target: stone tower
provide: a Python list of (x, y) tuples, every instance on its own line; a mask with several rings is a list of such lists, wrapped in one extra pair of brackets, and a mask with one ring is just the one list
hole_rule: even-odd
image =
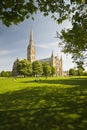
[(60, 62), (60, 73), (61, 77), (63, 74), (62, 70), (63, 71), (62, 69), (63, 65), (62, 57), (61, 55)]
[(27, 60), (31, 61), (29, 62), (31, 63), (35, 61), (36, 59), (36, 52), (34, 44), (33, 35), (32, 28), (30, 31), (30, 37), (29, 44), (27, 50)]
[(52, 50), (51, 59), (51, 66), (55, 66), (55, 59), (53, 51)]

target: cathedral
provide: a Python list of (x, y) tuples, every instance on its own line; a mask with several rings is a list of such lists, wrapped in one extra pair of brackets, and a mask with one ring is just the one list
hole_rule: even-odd
[[(36, 59), (36, 49), (34, 44), (33, 33), (31, 28), (30, 32), (30, 35), (29, 44), (27, 48), (27, 60), (31, 61), (29, 62), (31, 63), (37, 60), (41, 62), (47, 62), (52, 66), (56, 68), (56, 76), (62, 76), (63, 72), (62, 65), (62, 56), (60, 59), (58, 56), (54, 56), (53, 50), (51, 56), (49, 58), (41, 59), (40, 60)], [(15, 70), (18, 61), (20, 61), (18, 59), (14, 62), (13, 67), (13, 72), (17, 73), (16, 72), (16, 68)]]

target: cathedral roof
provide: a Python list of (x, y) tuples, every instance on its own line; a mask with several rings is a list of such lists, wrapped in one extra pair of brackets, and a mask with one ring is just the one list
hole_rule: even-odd
[(51, 58), (46, 58), (44, 59), (40, 59), (39, 61), (43, 62), (47, 62), (51, 61)]

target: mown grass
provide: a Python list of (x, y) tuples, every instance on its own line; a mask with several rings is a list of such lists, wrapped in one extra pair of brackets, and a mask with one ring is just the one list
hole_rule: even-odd
[(34, 81), (34, 78), (18, 78), (16, 81), (12, 78), (0, 78), (0, 130), (86, 130), (87, 128), (87, 77), (66, 77), (64, 78), (47, 78), (49, 79), (41, 78), (38, 83)]

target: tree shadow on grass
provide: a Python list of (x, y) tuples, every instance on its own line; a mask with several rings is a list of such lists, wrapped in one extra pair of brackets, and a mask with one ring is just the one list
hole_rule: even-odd
[(64, 85), (70, 85), (71, 87), (76, 86), (74, 87), (78, 86), (77, 87), (79, 86), (81, 90), (82, 89), (85, 88), (87, 85), (87, 78), (81, 78), (77, 77), (79, 78), (67, 78), (59, 79), (61, 78), (55, 79), (57, 78), (50, 79), (46, 79), (38, 80), (38, 82), (33, 81), (35, 80), (28, 81), (24, 81), (20, 83), (27, 83), (25, 84), (29, 83), (27, 84), (31, 83), (34, 84), (32, 83), (36, 84), (34, 83), (38, 84), (39, 82), (39, 86), (41, 84), (42, 85), (43, 83), (43, 87), (45, 83), (46, 84), (53, 86), (52, 85), (54, 86), (60, 84), (63, 86)]
[(46, 80), (42, 80), (39, 82), (43, 83), (54, 84), (58, 84), (71, 85), (77, 85), (82, 86), (83, 85), (87, 85), (87, 78), (68, 78), (70, 79), (64, 78), (66, 79), (59, 79), (58, 80), (56, 79)]
[[(71, 89), (71, 88), (44, 87), (27, 87), (27, 88), (22, 90), (8, 93), (2, 94), (0, 94), (0, 130), (86, 130), (87, 128), (87, 95), (86, 91), (82, 92), (82, 90), (77, 87)], [(78, 89), (78, 91), (76, 94), (76, 89)], [(86, 90), (87, 90), (87, 88), (85, 88)]]

